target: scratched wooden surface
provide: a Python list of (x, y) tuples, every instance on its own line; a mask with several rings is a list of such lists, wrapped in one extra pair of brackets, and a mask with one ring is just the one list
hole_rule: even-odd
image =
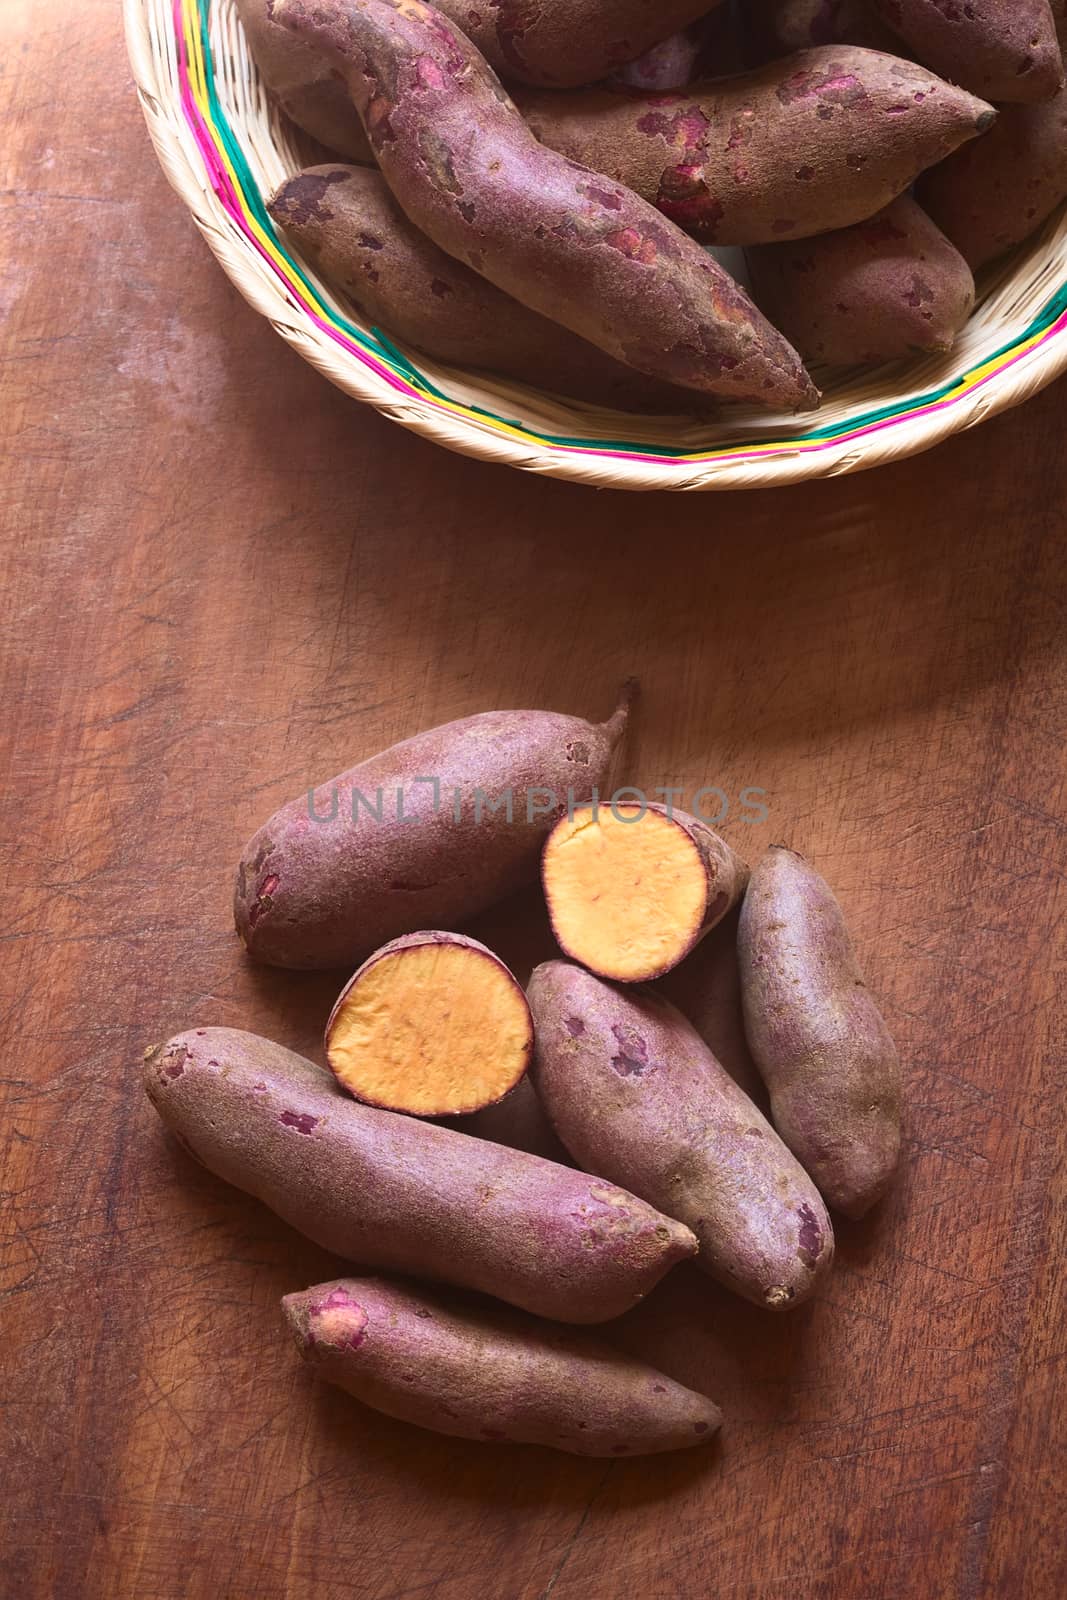
[[(113, 0), (62, 7), (7, 0), (0, 7), (0, 125), (3, 129), (3, 680), (3, 1262), (2, 1592), (20, 1600), (341, 1600), (615, 1600), (712, 1594), (734, 1600), (1057, 1600), (1067, 1592), (1064, 1357), (1064, 1092), (1065, 388), (916, 462), (869, 476), (773, 494), (684, 500), (597, 494), (450, 457), (356, 407), (306, 369), (231, 291), (154, 164), (127, 79)], [(629, 671), (645, 684), (628, 770), (638, 783), (766, 789), (768, 822), (726, 821), (731, 842), (753, 854), (778, 837), (811, 851), (838, 888), (907, 1061), (909, 1131), (904, 1179), (876, 1221), (840, 1230), (839, 1266), (817, 1305), (770, 1321), (683, 1270), (612, 1336), (722, 1400), (727, 1426), (713, 1454), (607, 1464), (444, 1441), (373, 1416), (311, 1383), (281, 1334), (278, 1299), (336, 1265), (188, 1161), (164, 1139), (139, 1090), (143, 1046), (194, 1023), (248, 1026), (312, 1050), (336, 981), (250, 971), (229, 929), (229, 874), (243, 838), (281, 800), (357, 757), (442, 718), (515, 703), (601, 713)], [(482, 924), (517, 962), (544, 942), (534, 897)], [(679, 983), (699, 1012), (700, 973)]]

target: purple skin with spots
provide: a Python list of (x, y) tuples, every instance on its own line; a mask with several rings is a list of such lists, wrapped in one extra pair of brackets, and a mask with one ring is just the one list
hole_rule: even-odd
[(741, 43), (731, 8), (724, 4), (687, 28), (662, 40), (641, 56), (614, 72), (608, 81), (615, 86), (651, 92), (663, 92), (682, 88), (699, 78), (721, 76), (742, 70)]
[(902, 38), (911, 52), (930, 67), (987, 99), (999, 102), (1033, 102), (1052, 98), (1064, 83), (1064, 71), (1053, 15), (1047, 0), (870, 0), (875, 14)]
[(820, 45), (849, 44), (900, 54), (900, 39), (873, 14), (868, 0), (746, 0), (742, 20), (753, 63)]
[(537, 137), (566, 157), (602, 171), (651, 202), (694, 236), (710, 244), (752, 244), (814, 235), (867, 219), (908, 188), (922, 169), (942, 160), (993, 123), (993, 108), (914, 64), (870, 50), (844, 46), (813, 49), (737, 77), (666, 95), (647, 96), (601, 88), (578, 94), (516, 93), (517, 103)]
[[(626, 1185), (667, 1213), (687, 1223), (700, 1240), (698, 1266), (749, 1301), (772, 1310), (786, 1310), (807, 1300), (832, 1264), (833, 1229), (817, 1189), (767, 1121), (728, 1074), (680, 1012), (651, 990), (614, 988), (576, 965), (554, 960), (536, 968), (527, 991), (535, 1023), (535, 1083), (547, 1111), (565, 1145), (580, 1164)], [(575, 1018), (585, 1025), (579, 1034), (573, 1030)]]
[[(306, 793), (283, 807), (247, 843), (236, 874), (234, 920), (250, 955), (257, 961), (300, 970), (355, 966), (392, 938), (422, 929), (453, 927), (536, 878), (540, 847), (566, 805), (569, 789), (579, 803), (607, 784), (614, 751), (624, 732), (634, 685), (627, 685), (615, 715), (602, 726), (554, 713), (518, 710), (485, 713), (428, 730), (348, 770), (315, 790), (313, 816)], [(513, 815), (487, 809), (509, 788), (513, 791)], [(369, 812), (381, 790), (381, 820)]]
[(773, 1120), (782, 1138), (811, 1174), (830, 1207), (853, 1219), (863, 1216), (887, 1190), (898, 1168), (901, 1146), (902, 1090), (899, 1057), (882, 1015), (861, 976), (841, 910), (824, 879), (798, 853), (775, 846), (755, 868), (742, 909), (738, 942), (746, 1032), (752, 1053), (770, 1093)]
[(269, 19), (269, 0), (236, 0), (236, 8), (253, 58), (264, 84), (290, 119), (326, 147), (357, 162), (370, 162), (374, 159), (363, 126), (342, 81), (337, 78), (323, 56)]
[(746, 252), (755, 298), (813, 364), (872, 365), (913, 355), (948, 351), (973, 310), (975, 295), (973, 274), (961, 254), (909, 196), (902, 196), (871, 220), (814, 239), (751, 248)]
[(329, 1074), (277, 1044), (237, 1030), (215, 1028), (178, 1036), (145, 1056), (145, 1091), (164, 1122), (211, 1172), (257, 1198), (322, 1248), (366, 1268), (442, 1280), (494, 1295), (536, 1314), (568, 1323), (596, 1323), (621, 1314), (643, 1299), (673, 1265), (696, 1253), (696, 1240), (687, 1228), (617, 1187), (555, 1163), (425, 1122), (358, 1104), (340, 1091)]
[(300, 1355), (315, 1372), (376, 1411), (439, 1433), (474, 1440), (538, 1444), (581, 1456), (608, 1457), (657, 1453), (709, 1443), (721, 1424), (719, 1409), (709, 1400), (587, 1334), (566, 1331), (538, 1319), (471, 1297), (372, 1279), (339, 1279), (284, 1298), (283, 1308)]
[(816, 405), (819, 397), (797, 356), (728, 274), (649, 204), (613, 180), (552, 152), (534, 138), (484, 59), (441, 14), (415, 0), (275, 0), (274, 17), (310, 42), (316, 42), (345, 75), (386, 180), (408, 217), (446, 253), (470, 265), (504, 292), (641, 372), (694, 391), (776, 410), (794, 411)]

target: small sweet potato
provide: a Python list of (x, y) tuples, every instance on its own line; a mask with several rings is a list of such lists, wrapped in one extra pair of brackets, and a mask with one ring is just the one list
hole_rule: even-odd
[(579, 807), (558, 822), (546, 842), (542, 859), (542, 882), (555, 936), (563, 952), (600, 976), (619, 982), (647, 982), (664, 975), (679, 963), (742, 897), (748, 878), (747, 866), (706, 822), (676, 808), (646, 802)]
[(378, 1412), (441, 1434), (482, 1441), (506, 1441), (543, 1445), (577, 1455), (616, 1458), (687, 1448), (709, 1442), (720, 1426), (721, 1414), (712, 1402), (635, 1359), (622, 1355), (588, 1334), (576, 1334), (524, 1314), (462, 1296), (373, 1279), (338, 1279), (285, 1297), (283, 1307), (300, 1354), (315, 1372)]
[(652, 990), (615, 989), (577, 966), (555, 960), (536, 968), (527, 991), (535, 1024), (535, 1083), (550, 1118), (576, 1161), (627, 1185), (692, 1228), (701, 1243), (697, 1265), (754, 1304), (777, 1311), (797, 1305), (809, 1296), (832, 1263), (833, 1231), (817, 1189), (762, 1115), (724, 1069), (682, 1014)]
[(687, 1228), (598, 1178), (428, 1123), (361, 1105), (340, 1092), (328, 1073), (268, 1040), (228, 1028), (190, 1030), (145, 1056), (144, 1086), (158, 1113), (188, 1151), (210, 1171), (260, 1200), (319, 1246), (363, 1267), (443, 1280), (494, 1295), (529, 1311), (565, 1322), (594, 1323), (619, 1315), (641, 1300), (674, 1264), (696, 1252), (696, 1240)]
[(699, 85), (679, 93), (649, 97), (602, 88), (579, 93), (515, 92), (518, 105), (537, 138), (569, 159), (597, 169), (642, 196), (695, 237), (712, 244), (753, 244), (808, 236), (844, 227), (873, 215), (911, 185), (917, 175), (992, 125), (992, 108), (913, 63), (851, 46), (826, 46), (771, 63), (740, 77)]
[(433, 728), (375, 755), (282, 808), (248, 841), (237, 870), (234, 919), (251, 957), (269, 964), (306, 970), (356, 965), (389, 939), (421, 929), (454, 927), (535, 878), (540, 848), (567, 803), (590, 799), (605, 781), (628, 715), (627, 693), (610, 721), (597, 727), (581, 719), (537, 711), (492, 711)]
[(641, 372), (696, 391), (779, 410), (811, 408), (819, 397), (794, 352), (718, 263), (632, 192), (557, 155), (535, 140), (484, 59), (443, 15), (416, 0), (275, 0), (273, 17), (319, 47), (346, 77), (386, 180), (407, 215), (445, 251), (468, 264), (508, 294)]
[(952, 0), (870, 0), (875, 13), (904, 40), (915, 56), (938, 72), (985, 98), (996, 102), (1035, 101), (1051, 98), (1064, 83), (1064, 71), (1049, 0)]
[(322, 55), (270, 19), (270, 0), (234, 0), (251, 53), (265, 85), (291, 120), (323, 145), (356, 162), (373, 162), (369, 141), (343, 81), (335, 76)]
[(773, 1121), (783, 1139), (813, 1177), (827, 1203), (852, 1219), (864, 1215), (886, 1191), (898, 1167), (901, 1141), (901, 1075), (898, 1054), (877, 1005), (863, 982), (841, 910), (824, 879), (797, 853), (781, 847), (771, 849), (754, 870), (743, 905), (739, 928), (739, 953), (746, 1032), (754, 1058), (769, 1089)]
[(747, 40), (752, 44), (754, 58), (762, 60), (822, 45), (850, 44), (899, 54), (900, 39), (873, 14), (868, 0), (745, 0), (742, 17)]
[(443, 252), (405, 216), (377, 169), (336, 164), (309, 168), (287, 179), (268, 204), (271, 214), (321, 276), (346, 294), (362, 318), (432, 357), (467, 368), (479, 368), (595, 404), (644, 413), (682, 413), (706, 406), (695, 394), (641, 374), (511, 298), (466, 265)]
[(504, 963), (481, 942), (454, 932), (425, 931), (398, 937), (373, 954), (352, 977), (337, 1000), (326, 1027), (325, 1048), (328, 1063), (342, 1087), (364, 1103), (417, 1116), (437, 1117), (469, 1114), (501, 1101), (527, 1072), (533, 1048), (532, 1021), (523, 989)]
[(746, 252), (755, 299), (812, 364), (872, 365), (920, 353), (948, 351), (974, 308), (975, 290), (972, 272), (959, 252), (909, 196), (902, 196), (874, 218), (849, 228), (802, 241), (753, 247)]

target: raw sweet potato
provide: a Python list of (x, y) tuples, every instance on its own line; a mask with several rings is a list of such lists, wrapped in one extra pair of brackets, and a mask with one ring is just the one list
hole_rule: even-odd
[(571, 1158), (552, 1127), (530, 1078), (527, 1074), (512, 1092), (501, 1101), (478, 1112), (445, 1121), (445, 1125), (472, 1136), (536, 1155), (564, 1165), (573, 1165)]
[(411, 220), (448, 253), (464, 261), (504, 291), (642, 372), (698, 391), (781, 410), (813, 406), (819, 397), (795, 354), (724, 270), (681, 232), (630, 191), (547, 150), (533, 137), (483, 58), (444, 16), (415, 0), (275, 0), (273, 17), (318, 46), (346, 76), (386, 180)]
[(374, 1279), (338, 1279), (285, 1297), (282, 1305), (300, 1354), (315, 1372), (375, 1410), (438, 1433), (475, 1440), (539, 1444), (581, 1456), (616, 1458), (687, 1448), (710, 1442), (721, 1424), (719, 1409), (709, 1400), (587, 1334), (577, 1334), (532, 1317), (468, 1297)]
[(214, 1027), (181, 1034), (146, 1055), (144, 1076), (147, 1093), (163, 1120), (190, 1153), (213, 1173), (259, 1199), (316, 1244), (362, 1266), (442, 1280), (495, 1295), (529, 1311), (565, 1322), (594, 1323), (619, 1315), (645, 1296), (672, 1265), (696, 1252), (696, 1240), (687, 1228), (598, 1178), (418, 1120), (360, 1105), (341, 1093), (329, 1074), (286, 1049), (248, 1033)]
[(912, 199), (905, 194), (871, 220), (812, 239), (750, 248), (746, 253), (755, 298), (767, 315), (783, 330), (810, 363), (869, 366), (919, 353), (948, 351), (973, 310), (975, 295), (973, 275), (962, 255)]
[(739, 954), (746, 1031), (754, 1058), (769, 1089), (774, 1126), (814, 1179), (828, 1204), (853, 1219), (864, 1215), (887, 1189), (897, 1169), (901, 1140), (901, 1075), (897, 1052), (878, 1007), (863, 982), (842, 913), (826, 882), (801, 856), (784, 848), (773, 848), (755, 868), (743, 905), (739, 928)]
[(637, 192), (694, 236), (713, 244), (752, 244), (817, 234), (865, 220), (910, 186), (920, 171), (942, 159), (993, 123), (993, 108), (910, 62), (851, 46), (827, 46), (771, 63), (748, 74), (669, 95), (649, 97), (602, 88), (580, 93), (517, 92), (517, 102), (536, 137), (569, 159), (593, 167)]
[(478, 1111), (503, 1099), (526, 1074), (533, 1048), (532, 1021), (523, 989), (502, 961), (481, 942), (453, 932), (422, 931), (393, 940), (369, 958), (346, 985), (333, 1009), (326, 1028), (325, 1047), (328, 1063), (342, 1087), (364, 1103), (417, 1116), (453, 1116)]
[(265, 85), (291, 120), (325, 146), (356, 162), (372, 162), (370, 143), (343, 81), (335, 76), (321, 54), (269, 19), (269, 0), (236, 0), (236, 7), (252, 55)]
[(691, 1227), (701, 1243), (697, 1265), (752, 1302), (775, 1311), (798, 1305), (811, 1294), (833, 1259), (833, 1233), (817, 1189), (759, 1111), (726, 1072), (680, 1012), (651, 990), (615, 989), (577, 966), (557, 961), (538, 966), (527, 989), (535, 1024), (535, 1083), (561, 1139), (578, 1162), (626, 1184)]
[(552, 87), (571, 87), (595, 82), (717, 6), (723, 0), (536, 0), (455, 0), (433, 0), (436, 7), (450, 17), (505, 79)]
[(641, 56), (619, 68), (606, 80), (613, 85), (653, 92), (663, 92), (682, 88), (701, 77), (715, 77), (742, 70), (743, 64), (740, 35), (730, 6), (724, 4), (688, 27), (658, 42)]
[(851, 44), (899, 54), (900, 39), (874, 15), (868, 0), (745, 0), (741, 16), (747, 40), (752, 44), (755, 59), (762, 60), (821, 45)]
[(697, 395), (637, 372), (503, 293), (473, 270), (442, 251), (406, 218), (377, 169), (336, 164), (309, 168), (287, 179), (269, 203), (270, 213), (321, 275), (347, 295), (362, 318), (438, 360), (498, 373), (544, 389), (598, 404), (637, 412), (680, 413), (707, 408)]
[(938, 72), (987, 99), (999, 102), (1032, 101), (1050, 98), (1064, 82), (1063, 64), (1048, 0), (909, 0), (870, 0), (876, 14), (903, 39), (915, 56)]
[(623, 803), (578, 808), (558, 822), (545, 844), (542, 860), (542, 882), (555, 936), (563, 952), (602, 977), (621, 982), (645, 982), (662, 976), (676, 966), (742, 897), (748, 877), (748, 867), (707, 823), (678, 809), (647, 802), (639, 806)]
[(237, 871), (234, 914), (238, 930), (253, 958), (277, 966), (307, 969), (354, 966), (389, 939), (427, 927), (453, 927), (536, 877), (540, 847), (567, 804), (590, 799), (605, 781), (628, 715), (626, 695), (611, 720), (599, 727), (577, 718), (536, 711), (491, 711), (432, 729), (385, 750), (281, 808), (248, 842)]

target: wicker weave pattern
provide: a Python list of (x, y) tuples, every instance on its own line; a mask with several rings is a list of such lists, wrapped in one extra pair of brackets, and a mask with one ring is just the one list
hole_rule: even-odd
[(1067, 214), (1060, 213), (1029, 245), (980, 283), (980, 305), (952, 353), (832, 381), (820, 412), (800, 419), (736, 413), (716, 424), (632, 416), (572, 403), (507, 381), (448, 368), (400, 347), (363, 325), (277, 236), (261, 202), (279, 183), (313, 156), (302, 140), (272, 108), (260, 84), (231, 0), (124, 0), (129, 56), (148, 127), (164, 171), (235, 286), (298, 352), (338, 387), (415, 431), (463, 453), (602, 487), (689, 490), (759, 487), (861, 470), (930, 448), (942, 439), (1028, 398), (1067, 367)]

